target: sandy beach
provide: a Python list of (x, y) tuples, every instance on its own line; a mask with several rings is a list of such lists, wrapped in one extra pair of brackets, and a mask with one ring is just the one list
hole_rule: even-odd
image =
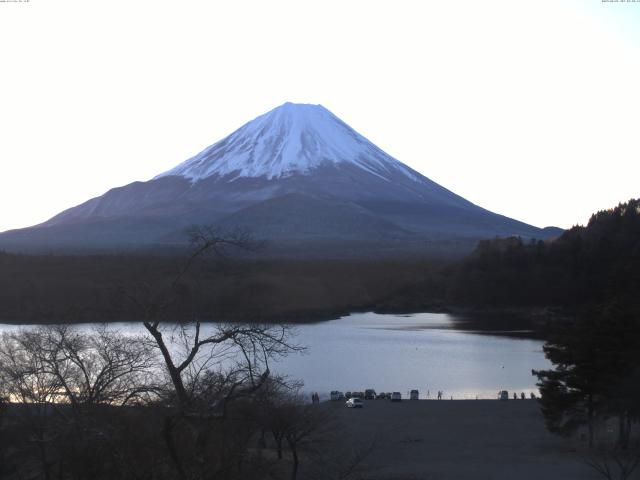
[(419, 479), (530, 480), (539, 479), (586, 480), (602, 478), (584, 463), (585, 445), (576, 440), (559, 438), (547, 432), (537, 402), (533, 400), (511, 400), (504, 402), (493, 400), (423, 400), (394, 403), (383, 400), (366, 401), (363, 409), (347, 409), (342, 402), (327, 402), (325, 407), (334, 411), (342, 427), (363, 445), (375, 444), (366, 461), (366, 478), (385, 479)]

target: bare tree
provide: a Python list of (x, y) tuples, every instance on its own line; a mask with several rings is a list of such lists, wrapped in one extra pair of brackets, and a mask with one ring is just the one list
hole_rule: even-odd
[(12, 420), (19, 423), (21, 431), (27, 434), (26, 444), (23, 450), (24, 460), (30, 457), (31, 446), (35, 447), (40, 468), (45, 479), (52, 478), (54, 466), (58, 476), (62, 476), (65, 466), (78, 470), (82, 466), (92, 471), (97, 467), (84, 460), (95, 454), (96, 439), (102, 444), (108, 441), (107, 434), (109, 428), (103, 420), (104, 414), (96, 410), (129, 404), (146, 393), (153, 392), (153, 386), (150, 382), (155, 368), (154, 352), (140, 337), (128, 336), (102, 327), (90, 333), (66, 326), (49, 326), (4, 333), (0, 340), (0, 375), (7, 397), (16, 403)]
[[(7, 398), (3, 395), (4, 385), (0, 384), (0, 432), (3, 431), (5, 416), (7, 408)], [(5, 467), (5, 451), (7, 446), (6, 442), (6, 438), (3, 434), (0, 438), (0, 478), (2, 478), (4, 473)], [(2, 382), (2, 378), (0, 378), (0, 382)]]
[(54, 411), (59, 403), (65, 400), (64, 388), (59, 379), (49, 372), (42, 356), (37, 354), (38, 343), (34, 343), (35, 338), (23, 335), (24, 331), (15, 333), (4, 333), (0, 339), (0, 378), (9, 399), (22, 405), (20, 409), (20, 420), (23, 426), (29, 433), (29, 444), (35, 448), (35, 455), (46, 480), (51, 478), (52, 461), (49, 447), (55, 440), (57, 436), (55, 429), (50, 428)]
[[(184, 478), (202, 476), (205, 469), (205, 449), (213, 433), (211, 421), (225, 418), (227, 407), (231, 402), (254, 395), (265, 383), (270, 375), (270, 362), (274, 359), (303, 349), (292, 343), (292, 329), (286, 325), (222, 323), (203, 324), (198, 309), (198, 271), (206, 257), (212, 255), (216, 258), (226, 255), (228, 248), (250, 250), (258, 245), (244, 230), (223, 234), (211, 227), (194, 227), (190, 232), (191, 250), (183, 265), (164, 288), (154, 288), (149, 284), (142, 284), (131, 290), (124, 289), (123, 293), (137, 306), (143, 319), (142, 323), (162, 357), (168, 388), (165, 397), (168, 406), (174, 407), (174, 413), (165, 418), (163, 434), (167, 448), (180, 476)], [(182, 313), (188, 312), (186, 321), (166, 321), (166, 314), (178, 304), (182, 305)], [(176, 436), (181, 434), (181, 445), (177, 445)], [(186, 444), (192, 445), (191, 451), (184, 452)]]
[[(259, 387), (269, 375), (269, 361), (275, 357), (283, 356), (303, 349), (291, 343), (291, 328), (285, 325), (219, 323), (203, 326), (193, 298), (187, 321), (171, 322), (163, 321), (163, 313), (171, 306), (188, 295), (188, 290), (195, 290), (197, 275), (191, 275), (198, 261), (209, 255), (217, 257), (224, 256), (229, 248), (248, 250), (255, 249), (257, 244), (246, 231), (238, 230), (225, 234), (219, 233), (215, 228), (206, 226), (189, 229), (191, 250), (184, 263), (166, 288), (155, 290), (148, 284), (139, 285), (133, 292), (122, 292), (138, 307), (143, 319), (143, 324), (163, 358), (165, 368), (171, 384), (177, 405), (182, 409), (187, 409), (196, 400), (195, 395), (205, 392), (211, 397), (211, 385), (204, 389), (199, 380), (206, 378), (211, 379), (210, 370), (215, 370), (219, 379), (226, 379), (222, 400), (227, 400), (252, 391)], [(191, 274), (190, 282), (186, 281)]]
[(90, 334), (64, 324), (23, 330), (4, 334), (0, 356), (5, 374), (11, 377), (12, 393), (24, 403), (68, 403), (74, 408), (99, 404), (124, 405), (146, 392), (153, 391), (152, 375), (155, 365), (154, 352), (140, 336), (128, 336), (105, 327), (94, 329)]
[(316, 443), (314, 437), (324, 430), (329, 428), (329, 417), (326, 411), (322, 410), (314, 405), (304, 404), (299, 399), (293, 398), (291, 402), (284, 405), (285, 413), (289, 419), (289, 424), (284, 431), (284, 437), (291, 453), (292, 463), (291, 480), (296, 480), (300, 464), (300, 452), (308, 444)]
[[(270, 433), (278, 461), (290, 465), (288, 477), (294, 480), (300, 476), (318, 480), (342, 480), (359, 478), (362, 473), (365, 461), (376, 445), (375, 437), (369, 442), (351, 438), (348, 432), (340, 428), (330, 405), (313, 405), (306, 402), (300, 392), (301, 384), (291, 388), (288, 381), (280, 382), (271, 379), (260, 396), (255, 407), (256, 419), (262, 431)], [(260, 442), (266, 448), (267, 442)]]
[(604, 445), (591, 450), (585, 460), (587, 464), (596, 471), (604, 478), (608, 480), (628, 480), (640, 464), (640, 442), (631, 442), (627, 447), (623, 449), (619, 447), (609, 448)]
[[(145, 332), (142, 336), (125, 335), (105, 327), (89, 332), (66, 326), (39, 327), (6, 333), (0, 337), (0, 393), (15, 403), (11, 431), (15, 433), (11, 460), (19, 478), (61, 478), (230, 478), (241, 471), (245, 479), (250, 471), (261, 477), (261, 461), (250, 453), (249, 445), (259, 426), (242, 409), (254, 408), (256, 398), (271, 379), (271, 360), (303, 349), (292, 343), (292, 329), (286, 325), (202, 323), (199, 286), (198, 277), (209, 264), (204, 260), (208, 254), (224, 255), (227, 248), (248, 248), (253, 246), (248, 236), (242, 232), (229, 236), (218, 236), (210, 227), (192, 230), (193, 249), (184, 264), (164, 286), (142, 284), (121, 291), (141, 310)], [(181, 322), (170, 321), (176, 309), (189, 314)]]

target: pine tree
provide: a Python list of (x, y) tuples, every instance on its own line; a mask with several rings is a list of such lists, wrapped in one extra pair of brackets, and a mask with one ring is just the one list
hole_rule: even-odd
[(618, 447), (624, 448), (628, 446), (631, 427), (640, 415), (640, 389), (637, 385), (640, 374), (640, 356), (637, 352), (640, 345), (640, 318), (632, 312), (613, 303), (604, 307), (594, 309), (584, 314), (575, 322), (559, 328), (544, 347), (545, 354), (554, 365), (554, 369), (533, 372), (538, 377), (541, 396), (540, 402), (548, 430), (561, 435), (570, 435), (583, 425), (587, 426), (589, 433), (589, 445), (593, 447), (595, 422), (615, 416), (619, 421)]

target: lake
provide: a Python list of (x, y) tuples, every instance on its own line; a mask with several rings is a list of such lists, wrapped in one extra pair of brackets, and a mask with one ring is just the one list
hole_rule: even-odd
[[(419, 389), (421, 398), (435, 398), (437, 391), (443, 391), (444, 398), (496, 398), (498, 391), (537, 393), (536, 378), (531, 375), (531, 369), (543, 369), (551, 367), (542, 351), (543, 341), (517, 336), (509, 336), (507, 332), (480, 333), (461, 329), (462, 322), (453, 315), (429, 313), (403, 315), (360, 313), (333, 320), (296, 326), (296, 343), (307, 346), (307, 353), (291, 355), (272, 365), (273, 372), (305, 381), (304, 391), (318, 391), (324, 399), (331, 390), (358, 391), (373, 387), (377, 391), (400, 391), (405, 397), (411, 389)], [(114, 327), (127, 332), (144, 332), (140, 323), (117, 323)], [(0, 325), (0, 332), (18, 327), (11, 325)], [(78, 328), (90, 328), (86, 323)]]
[(496, 398), (498, 389), (537, 394), (536, 378), (531, 375), (531, 370), (549, 368), (550, 364), (542, 352), (543, 341), (517, 337), (474, 333), (457, 329), (456, 318), (450, 315), (429, 313), (402, 315), (364, 313), (351, 315), (340, 319), (298, 327), (298, 342), (308, 346), (308, 354), (284, 359), (274, 369), (305, 380), (306, 389), (325, 393), (332, 390), (351, 391), (373, 388), (379, 391), (400, 391), (404, 396), (410, 389), (419, 389), (421, 398), (434, 398), (438, 390), (443, 391), (445, 398)]

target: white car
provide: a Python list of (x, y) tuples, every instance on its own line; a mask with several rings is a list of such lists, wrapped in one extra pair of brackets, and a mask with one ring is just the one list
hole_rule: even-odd
[(330, 394), (330, 400), (333, 401), (339, 401), (344, 399), (345, 398), (343, 392), (337, 391), (331, 391)]
[(400, 392), (392, 392), (391, 396), (390, 398), (391, 402), (399, 402), (402, 400), (402, 396)]
[(364, 402), (363, 400), (357, 397), (353, 397), (346, 401), (345, 406), (349, 408), (363, 408)]

